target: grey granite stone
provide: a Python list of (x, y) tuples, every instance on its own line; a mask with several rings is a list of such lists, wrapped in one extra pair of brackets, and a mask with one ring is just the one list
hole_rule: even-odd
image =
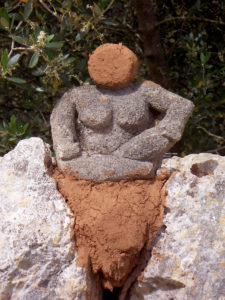
[(170, 149), (181, 137), (186, 123), (191, 114), (194, 106), (191, 102), (156, 85), (145, 83), (131, 83), (125, 88), (117, 90), (109, 90), (92, 86), (75, 88), (65, 93), (55, 106), (51, 116), (51, 124), (53, 141), (58, 167), (64, 172), (70, 173), (81, 179), (88, 179), (96, 181), (125, 179), (132, 178), (149, 178), (154, 176), (156, 169), (160, 166), (164, 153)]
[(73, 242), (70, 236), (73, 223), (73, 216), (57, 190), (56, 185), (48, 173), (51, 166), (51, 160), (49, 148), (40, 138), (32, 138), (20, 142), (15, 149), (0, 159), (0, 300), (48, 300), (52, 299), (59, 300), (65, 299), (72, 300), (85, 300), (87, 291), (85, 270), (76, 266), (76, 252), (73, 248)]
[(129, 300), (157, 300), (161, 299), (188, 300), (225, 300), (225, 157), (203, 153), (198, 155), (190, 155), (183, 158), (174, 157), (164, 161), (163, 166), (169, 169), (176, 169), (177, 173), (167, 185), (166, 212), (164, 219), (164, 229), (158, 237), (155, 245), (152, 251), (152, 255), (143, 273), (143, 277), (133, 285)]

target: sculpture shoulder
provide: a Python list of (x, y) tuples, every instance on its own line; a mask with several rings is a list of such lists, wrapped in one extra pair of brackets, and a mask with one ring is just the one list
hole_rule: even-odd
[(89, 103), (89, 100), (93, 99), (99, 96), (100, 93), (99, 92), (96, 87), (97, 86), (91, 85), (89, 86), (80, 86), (72, 89), (68, 91), (69, 95), (69, 96), (71, 99), (71, 101), (76, 103), (80, 99), (86, 99)]
[(138, 90), (141, 91), (155, 91), (165, 89), (158, 84), (152, 81), (148, 80), (145, 80), (139, 83), (139, 87)]
[(63, 95), (58, 101), (59, 102), (66, 102), (75, 103), (76, 105), (77, 100), (83, 98), (90, 99), (90, 98), (99, 94), (95, 86), (80, 86), (78, 87), (74, 87), (66, 91)]
[(148, 80), (144, 80), (142, 83), (142, 85), (150, 87), (148, 86), (150, 86), (154, 88), (157, 88), (155, 87), (160, 88), (162, 87), (158, 84), (152, 81)]
[(177, 94), (167, 90), (155, 83), (150, 81), (145, 81), (143, 82), (142, 82), (139, 88), (139, 92), (145, 100), (147, 102), (155, 109), (161, 111), (165, 111), (170, 108), (168, 107), (174, 106), (172, 107), (177, 107), (178, 109), (186, 107), (188, 110), (192, 111), (194, 107), (194, 104), (189, 100), (185, 98), (184, 98)]

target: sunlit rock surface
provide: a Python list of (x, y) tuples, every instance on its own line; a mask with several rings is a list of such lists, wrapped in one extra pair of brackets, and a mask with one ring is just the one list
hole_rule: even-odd
[(183, 158), (174, 157), (163, 162), (165, 167), (172, 169), (177, 169), (177, 173), (167, 185), (168, 194), (166, 200), (166, 208), (164, 220), (164, 229), (158, 237), (156, 244), (153, 249), (151, 258), (148, 264), (139, 280), (133, 287), (131, 293), (130, 300), (155, 300), (153, 299), (172, 300), (225, 300), (225, 294), (225, 186), (225, 158), (217, 155), (207, 154), (202, 153), (198, 155), (190, 155)]
[[(39, 138), (33, 138), (20, 142), (16, 148), (0, 159), (0, 300), (40, 300), (44, 299), (65, 300), (81, 300), (86, 299), (86, 293), (93, 296), (89, 299), (98, 300), (102, 299), (97, 284), (93, 279), (91, 283), (92, 291), (87, 289), (85, 270), (76, 266), (76, 253), (73, 248), (73, 241), (70, 240), (73, 217), (57, 190), (55, 184), (49, 174), (51, 170), (51, 163), (50, 152), (47, 145)], [(146, 268), (132, 288), (129, 293), (129, 300), (198, 300), (225, 300), (225, 294), (225, 158), (220, 156), (208, 154), (199, 154), (180, 158), (174, 157), (165, 161), (163, 166), (170, 170), (177, 170), (177, 172), (167, 185), (166, 207), (164, 221), (164, 226), (157, 238), (152, 251), (152, 256)]]
[(76, 254), (72, 246), (72, 242), (70, 238), (71, 227), (73, 223), (73, 218), (69, 210), (57, 190), (55, 184), (48, 173), (51, 165), (50, 151), (40, 138), (32, 138), (30, 139), (21, 141), (14, 150), (10, 152), (0, 159), (0, 299), (20, 300), (57, 299), (72, 299), (81, 300), (85, 299), (86, 285), (84, 269), (77, 267), (75, 262)]

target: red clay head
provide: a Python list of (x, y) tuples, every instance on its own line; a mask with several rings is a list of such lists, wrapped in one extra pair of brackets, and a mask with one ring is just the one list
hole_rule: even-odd
[(91, 77), (97, 85), (108, 88), (114, 89), (123, 87), (134, 80), (138, 69), (138, 60), (135, 54), (130, 50), (126, 47), (120, 44), (112, 44), (108, 43), (98, 47), (90, 56), (88, 63), (88, 70)]

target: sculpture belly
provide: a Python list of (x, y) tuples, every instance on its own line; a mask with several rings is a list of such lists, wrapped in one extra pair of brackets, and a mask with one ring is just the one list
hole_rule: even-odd
[(130, 140), (134, 135), (133, 133), (130, 133), (126, 131), (120, 127), (116, 124), (115, 124), (100, 131), (95, 131), (90, 128), (86, 128), (80, 124), (79, 129), (79, 137), (81, 148), (84, 151), (90, 155), (93, 154), (106, 154), (106, 155), (111, 153), (121, 146), (123, 144)]

